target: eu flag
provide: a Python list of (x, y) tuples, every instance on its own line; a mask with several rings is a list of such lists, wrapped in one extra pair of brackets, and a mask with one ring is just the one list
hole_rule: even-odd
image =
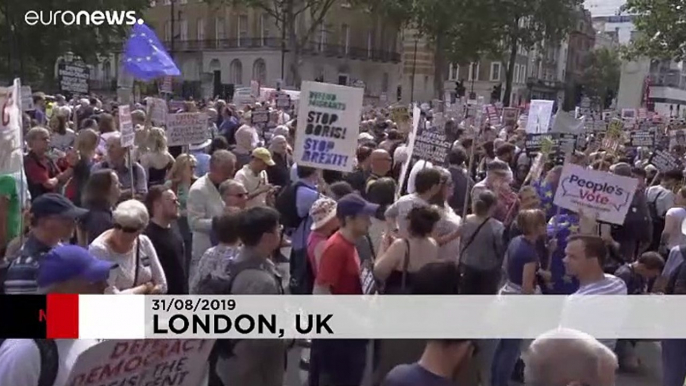
[(180, 71), (154, 32), (146, 25), (137, 23), (134, 26), (124, 48), (124, 56), (123, 61), (124, 67), (134, 78), (145, 81), (165, 76), (176, 76), (180, 75)]

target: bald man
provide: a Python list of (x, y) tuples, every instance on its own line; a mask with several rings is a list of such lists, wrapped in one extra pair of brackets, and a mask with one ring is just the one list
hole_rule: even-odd
[(525, 385), (530, 386), (581, 386), (585, 385), (600, 386), (613, 386), (615, 382), (615, 372), (618, 367), (617, 357), (611, 350), (590, 335), (576, 330), (560, 328), (543, 334), (537, 338), (523, 355), (525, 366)]
[(381, 178), (388, 176), (392, 165), (392, 157), (388, 151), (381, 149), (374, 149), (369, 157), (370, 161), (370, 174), (366, 181), (364, 196), (367, 196), (374, 182)]

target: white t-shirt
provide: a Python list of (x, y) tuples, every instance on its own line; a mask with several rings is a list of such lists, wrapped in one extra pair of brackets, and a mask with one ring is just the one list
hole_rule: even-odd
[(679, 207), (675, 207), (668, 210), (666, 214), (666, 218), (671, 217), (675, 219), (674, 223), (676, 224), (675, 232), (671, 232), (669, 237), (667, 241), (667, 245), (669, 249), (681, 245), (686, 244), (686, 236), (681, 232), (683, 222), (686, 218), (686, 209)]
[[(0, 385), (7, 386), (37, 386), (41, 368), (41, 359), (39, 350), (33, 339), (7, 339), (0, 347)], [(80, 354), (100, 342), (94, 339), (55, 339), (59, 356), (59, 364), (57, 376), (53, 386), (65, 386), (72, 368)]]
[[(245, 187), (248, 193), (251, 194), (261, 188), (268, 184), (268, 178), (266, 170), (256, 174), (250, 169), (249, 165), (246, 165), (235, 174), (235, 180), (241, 182)], [(247, 203), (247, 207), (249, 208), (257, 206), (265, 206), (267, 194), (263, 193), (251, 199)]]

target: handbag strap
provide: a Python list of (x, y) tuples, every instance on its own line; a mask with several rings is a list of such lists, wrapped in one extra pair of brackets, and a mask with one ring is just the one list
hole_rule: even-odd
[(139, 273), (140, 257), (140, 240), (138, 237), (136, 240), (136, 250), (135, 265), (134, 269), (135, 269), (133, 286), (131, 287), (136, 287), (137, 285)]
[(410, 247), (409, 240), (405, 238), (406, 251), (404, 256), (402, 272), (401, 287), (402, 290), (405, 290), (407, 281), (408, 270), (409, 262)]
[(490, 217), (488, 217), (479, 225), (468, 241), (464, 245), (461, 249), (461, 251), (460, 255), (462, 255), (465, 251), (474, 241), (476, 237), (485, 224), (490, 220)]
[(376, 261), (376, 254), (372, 240), (368, 232), (365, 236), (364, 236), (369, 245), (370, 250), (372, 259), (372, 261)]

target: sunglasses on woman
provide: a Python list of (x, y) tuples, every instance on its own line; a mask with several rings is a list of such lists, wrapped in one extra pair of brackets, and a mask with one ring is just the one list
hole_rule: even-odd
[(140, 230), (140, 228), (136, 227), (129, 227), (123, 226), (119, 224), (114, 224), (114, 229), (120, 230), (125, 233), (133, 234), (134, 233), (138, 233)]

